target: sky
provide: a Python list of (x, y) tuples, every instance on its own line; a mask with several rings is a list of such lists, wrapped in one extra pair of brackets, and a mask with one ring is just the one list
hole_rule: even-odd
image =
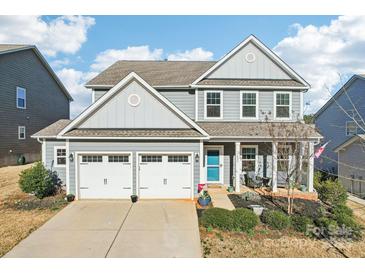
[(35, 44), (40, 50), (70, 92), (74, 99), (71, 105), (71, 119), (91, 104), (91, 92), (82, 85), (117, 60), (159, 60), (163, 59), (174, 60), (217, 60), (251, 34), (256, 36), (310, 83), (312, 87), (304, 96), (305, 114), (313, 113), (321, 107), (353, 73), (365, 73), (365, 16), (346, 16), (0, 16), (0, 43), (12, 43)]

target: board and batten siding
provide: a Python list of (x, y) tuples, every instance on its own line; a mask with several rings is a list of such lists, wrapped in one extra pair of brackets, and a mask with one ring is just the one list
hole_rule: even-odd
[(46, 168), (51, 170), (56, 171), (58, 176), (65, 185), (66, 181), (66, 166), (62, 167), (54, 167), (54, 162), (55, 164), (56, 159), (54, 159), (54, 150), (56, 146), (61, 147), (65, 147), (66, 149), (66, 145), (65, 141), (53, 140), (46, 140), (45, 149), (46, 150), (44, 154), (46, 159), (42, 159)]
[[(191, 128), (168, 107), (148, 91), (138, 82), (134, 80), (117, 92), (85, 121), (78, 128)], [(128, 101), (129, 96), (136, 95), (141, 99), (137, 106), (130, 105)]]
[[(112, 141), (108, 142), (82, 141), (76, 141), (70, 140), (69, 145), (70, 153), (76, 153), (82, 154), (82, 152), (121, 152), (132, 152), (133, 164), (133, 193), (136, 194), (137, 190), (136, 173), (137, 175), (136, 156), (136, 152), (180, 152), (199, 153), (200, 146), (200, 142), (190, 142), (186, 141), (176, 142), (172, 141), (168, 142), (163, 141), (157, 142), (120, 142)], [(78, 159), (75, 158), (74, 162), (70, 163), (69, 170), (69, 189), (71, 193), (76, 194), (76, 165), (78, 165)], [(195, 161), (194, 155), (192, 161), (194, 165), (194, 195), (197, 196), (197, 188), (200, 178), (199, 162)]]
[[(251, 119), (247, 120), (240, 118), (240, 90), (223, 90), (223, 115), (222, 119), (204, 119), (204, 90), (198, 90), (198, 121), (255, 121)], [(259, 104), (258, 108), (259, 112), (259, 119), (256, 121), (264, 121), (266, 116), (268, 117), (269, 121), (274, 120), (274, 112), (275, 102), (274, 91), (259, 90), (258, 92)], [(302, 118), (300, 117), (301, 111), (301, 106), (300, 91), (292, 91), (291, 94), (292, 116), (290, 120), (295, 121)]]
[[(275, 63), (260, 49), (252, 43), (248, 43), (246, 46), (241, 49), (227, 60), (223, 64), (210, 74), (207, 78), (216, 79), (284, 79), (291, 79), (289, 75), (281, 68)], [(253, 53), (255, 56), (255, 61), (250, 63), (246, 61), (246, 54)]]

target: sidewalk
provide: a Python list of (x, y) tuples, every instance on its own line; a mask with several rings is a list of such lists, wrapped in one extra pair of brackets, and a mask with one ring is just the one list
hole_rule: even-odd
[(208, 192), (211, 197), (213, 206), (230, 210), (232, 210), (236, 208), (234, 206), (228, 197), (227, 194), (229, 193), (223, 188), (208, 188)]
[(348, 194), (348, 197), (347, 204), (353, 211), (355, 216), (356, 216), (362, 220), (365, 224), (365, 200), (361, 199), (350, 194)]

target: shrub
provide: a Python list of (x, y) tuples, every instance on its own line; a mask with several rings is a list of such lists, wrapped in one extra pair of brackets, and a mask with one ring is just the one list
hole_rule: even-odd
[(214, 228), (218, 228), (224, 230), (233, 230), (233, 220), (231, 211), (221, 208), (211, 208), (204, 211), (200, 220), (202, 225), (207, 228), (210, 226)]
[(328, 203), (334, 206), (337, 205), (341, 204), (345, 204), (345, 203), (347, 199), (347, 192), (346, 190), (341, 183), (337, 182), (339, 181), (337, 180), (328, 179), (322, 182), (321, 182), (317, 190), (319, 197), (323, 202)]
[(287, 228), (290, 224), (290, 220), (288, 216), (284, 213), (280, 211), (274, 210), (265, 210), (261, 216), (263, 222), (273, 229), (277, 229), (279, 230)]
[(20, 187), (23, 192), (30, 193), (34, 194), (37, 198), (42, 199), (45, 197), (55, 194), (60, 185), (60, 183), (56, 173), (46, 169), (40, 161), (32, 167), (21, 172), (19, 182), (18, 182)]
[(315, 220), (315, 224), (319, 227), (322, 235), (320, 236), (332, 236), (337, 234), (338, 232), (339, 227), (336, 221), (330, 218), (326, 217), (321, 217)]
[(296, 231), (305, 233), (306, 232), (307, 232), (308, 225), (312, 225), (313, 223), (312, 219), (306, 216), (298, 215), (295, 215), (291, 216), (291, 222), (292, 226)]
[(233, 228), (238, 231), (242, 231), (247, 232), (251, 231), (259, 222), (259, 219), (257, 215), (252, 211), (248, 209), (244, 208), (239, 208), (237, 209), (236, 209), (231, 212), (233, 221)]
[(338, 205), (332, 209), (333, 216), (334, 220), (336, 220), (337, 224), (342, 228), (344, 236), (349, 236), (355, 239), (360, 239), (362, 235), (361, 234), (362, 227), (356, 221), (353, 216), (353, 213), (351, 209), (344, 205)]

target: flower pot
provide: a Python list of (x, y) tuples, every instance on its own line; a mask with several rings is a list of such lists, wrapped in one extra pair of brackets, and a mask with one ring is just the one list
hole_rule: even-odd
[(250, 207), (257, 216), (261, 216), (264, 209), (264, 207), (260, 205), (251, 205), (250, 204), (249, 209)]
[(132, 203), (136, 203), (138, 199), (138, 196), (136, 195), (132, 195), (130, 196)]
[(233, 186), (229, 186), (227, 189), (228, 192), (231, 193), (235, 190), (234, 189)]
[(71, 194), (69, 194), (66, 196), (67, 202), (71, 202), (74, 201), (75, 197), (75, 195)]
[(210, 204), (211, 200), (210, 196), (209, 198), (205, 198), (205, 199), (201, 197), (198, 198), (198, 203), (202, 206), (208, 206)]

